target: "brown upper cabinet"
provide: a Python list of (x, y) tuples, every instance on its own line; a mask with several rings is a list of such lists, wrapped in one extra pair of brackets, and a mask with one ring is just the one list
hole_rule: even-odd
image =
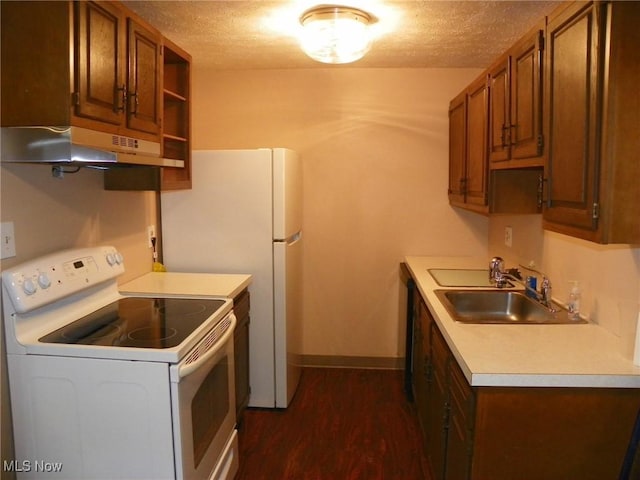
[(483, 213), (488, 212), (487, 187), (488, 180), (487, 155), (487, 116), (489, 92), (486, 75), (481, 75), (469, 87), (452, 101), (449, 108), (450, 130), (449, 146), (450, 150), (449, 196), (450, 204)]
[(490, 97), (489, 76), (485, 72), (449, 103), (449, 179), (448, 196), (451, 205), (483, 214), (498, 213), (539, 213), (541, 207), (539, 194), (542, 175), (542, 168), (504, 169), (489, 170), (488, 144), (489, 140), (489, 101)]
[(82, 1), (78, 2), (2, 2), (2, 126), (54, 125), (59, 126), (74, 125), (154, 141), (159, 141), (161, 116), (161, 53), (162, 37), (156, 30), (146, 25), (117, 2)]
[[(489, 107), (486, 119), (471, 113), (469, 92), (477, 80), (467, 89), (465, 117), (461, 114), (461, 95), (450, 104), (450, 161), (449, 200), (452, 205), (483, 213), (534, 213), (542, 211), (544, 228), (598, 243), (619, 243), (640, 244), (640, 109), (640, 10), (640, 2), (580, 2), (565, 2), (536, 26), (493, 64), (483, 75), (488, 75)], [(479, 177), (468, 173), (479, 169), (469, 159), (478, 159), (486, 155), (489, 174), (483, 187), (487, 193), (485, 204), (477, 204)], [(486, 149), (480, 147), (477, 133), (483, 128), (488, 129)], [(463, 119), (465, 132), (460, 134)]]
[(542, 207), (541, 198), (542, 167), (544, 162), (544, 148), (542, 136), (542, 81), (543, 21), (525, 36), (451, 102), (449, 107), (450, 139), (449, 201), (451, 205), (484, 214), (497, 213), (539, 213)]
[(161, 149), (163, 158), (181, 160), (185, 163), (183, 168), (172, 167), (136, 169), (111, 169), (104, 172), (104, 186), (106, 190), (167, 190), (188, 189), (192, 188), (191, 141), (191, 100), (191, 78), (190, 74), (191, 56), (179, 47), (167, 39), (163, 39), (162, 54), (163, 67), (162, 86), (162, 120)]
[(113, 1), (30, 1), (26, 2), (0, 2), (2, 22), (1, 36), (2, 60), (1, 118), (2, 126), (73, 126), (159, 143), (162, 158), (184, 161), (184, 167), (113, 169), (105, 171), (105, 188), (123, 190), (185, 189), (191, 187), (191, 114), (190, 55), (167, 39), (120, 3)]
[(489, 120), (489, 149), (490, 169), (543, 166), (542, 108), (541, 88), (542, 84), (542, 55), (544, 42), (543, 37), (544, 22), (542, 23), (519, 41), (489, 69), (490, 93)]
[(599, 243), (640, 243), (640, 89), (640, 2), (575, 2), (553, 13), (548, 22), (545, 70), (545, 135), (548, 140), (548, 150), (545, 171), (547, 180), (543, 218), (545, 228)]
[(469, 86), (467, 93), (467, 157), (465, 187), (465, 202), (471, 206), (486, 210), (487, 198), (488, 171), (487, 166), (487, 121), (489, 94), (487, 79), (486, 75), (482, 75)]
[(161, 58), (162, 38), (159, 34), (137, 22), (131, 18), (127, 18), (128, 41), (127, 56), (128, 61), (126, 119), (126, 125), (130, 129), (156, 134), (160, 132), (160, 124), (162, 101), (161, 75), (163, 71)]
[(126, 105), (126, 86), (124, 82), (125, 60), (125, 34), (124, 30), (125, 20), (123, 13), (117, 5), (108, 3), (100, 4), (92, 2), (75, 4), (77, 33), (75, 37), (77, 56), (76, 71), (75, 114), (80, 117), (93, 119), (116, 125), (122, 124), (122, 118)]
[(449, 107), (449, 171), (448, 194), (449, 200), (452, 205), (464, 206), (465, 200), (466, 159), (467, 143), (466, 137), (467, 127), (467, 94), (465, 90), (451, 101)]

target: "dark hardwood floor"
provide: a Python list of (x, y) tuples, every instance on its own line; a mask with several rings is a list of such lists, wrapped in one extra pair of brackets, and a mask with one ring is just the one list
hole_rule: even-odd
[(319, 368), (304, 368), (297, 394), (287, 410), (247, 409), (239, 432), (240, 468), (236, 480), (430, 480), (422, 448), (420, 429), (413, 405), (407, 401), (403, 391), (403, 375), (402, 371), (382, 370)]

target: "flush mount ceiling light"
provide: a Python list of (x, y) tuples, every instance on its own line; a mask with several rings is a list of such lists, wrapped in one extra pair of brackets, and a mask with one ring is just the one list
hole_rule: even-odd
[(331, 5), (321, 5), (305, 11), (300, 18), (300, 22), (303, 27), (301, 46), (304, 52), (313, 59), (323, 63), (340, 64), (353, 62), (363, 57), (369, 49), (371, 44), (371, 38), (368, 25), (375, 23), (376, 19), (370, 14), (362, 10), (351, 7)]

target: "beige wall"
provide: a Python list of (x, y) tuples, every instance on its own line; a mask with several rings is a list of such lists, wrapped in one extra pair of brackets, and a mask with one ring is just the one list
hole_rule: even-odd
[[(45, 165), (14, 165), (0, 166), (0, 217), (2, 222), (14, 221), (17, 257), (1, 261), (0, 270), (5, 269), (47, 253), (67, 248), (108, 244), (114, 246), (124, 254), (127, 272), (118, 281), (126, 281), (151, 270), (151, 251), (146, 248), (146, 225), (156, 223), (155, 194), (148, 192), (108, 192), (103, 190), (103, 175), (101, 171), (83, 169), (75, 174), (67, 174), (62, 180), (51, 177), (51, 168)], [(2, 459), (13, 459), (5, 358), (2, 354), (0, 397), (2, 406), (1, 427)], [(0, 339), (4, 327), (0, 323)]]
[(4, 164), (1, 169), (1, 194), (0, 213), (2, 221), (14, 221), (17, 257), (2, 260), (2, 268), (7, 268), (45, 254), (67, 248), (107, 244), (117, 247), (124, 255), (127, 271), (119, 281), (127, 281), (151, 269), (151, 251), (147, 249), (146, 226), (156, 223), (155, 193), (149, 192), (127, 192), (107, 191), (103, 190), (103, 172), (84, 168), (74, 174), (67, 174), (61, 179), (52, 177), (50, 167), (45, 165)]
[[(489, 235), (489, 254), (502, 256), (509, 267), (523, 262), (526, 266), (532, 259), (552, 280), (553, 294), (559, 301), (567, 302), (572, 280), (578, 280), (582, 291), (581, 309), (592, 321), (601, 325), (618, 338), (621, 354), (631, 360), (640, 300), (640, 247), (627, 245), (599, 245), (552, 232), (543, 231), (541, 215), (507, 215), (491, 217)], [(504, 229), (507, 225), (513, 228), (513, 243), (511, 248), (504, 246)]]
[(291, 147), (300, 153), (304, 162), (304, 210), (305, 268), (304, 354), (308, 356), (371, 357), (396, 358), (404, 356), (404, 325), (399, 320), (401, 290), (398, 265), (405, 255), (486, 255), (488, 219), (453, 209), (448, 205), (446, 190), (448, 171), (448, 101), (480, 72), (474, 69), (330, 69), (215, 72), (193, 67), (193, 136), (195, 149), (275, 147)]

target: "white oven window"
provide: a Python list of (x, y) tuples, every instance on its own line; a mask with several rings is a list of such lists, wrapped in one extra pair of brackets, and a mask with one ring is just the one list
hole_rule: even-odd
[(235, 397), (233, 331), (236, 321), (235, 316), (231, 313), (214, 328), (185, 358), (182, 363), (171, 366), (172, 390), (172, 408), (174, 415), (174, 436), (176, 448), (176, 476), (178, 480), (197, 480), (210, 477), (219, 462), (235, 428)]
[(194, 468), (197, 468), (215, 437), (217, 432), (219, 432), (230, 409), (228, 392), (229, 388), (229, 363), (226, 355), (211, 371), (202, 382), (191, 403), (191, 422), (192, 428)]

